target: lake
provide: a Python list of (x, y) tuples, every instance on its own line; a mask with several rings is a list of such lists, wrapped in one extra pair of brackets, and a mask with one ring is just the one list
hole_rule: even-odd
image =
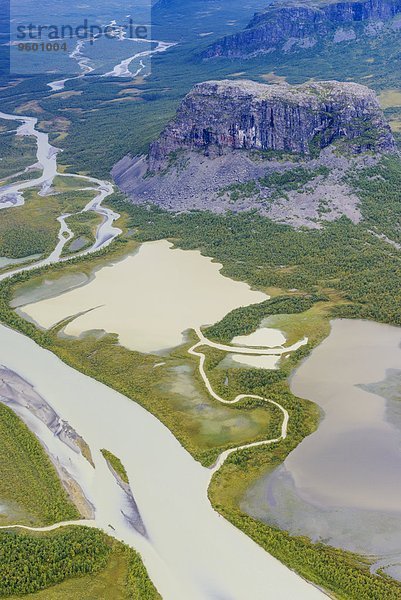
[[(130, 349), (142, 352), (157, 352), (179, 345), (185, 341), (184, 332), (189, 329), (216, 322), (234, 308), (260, 302), (269, 298), (265, 293), (251, 290), (248, 284), (231, 280), (220, 273), (221, 265), (195, 251), (172, 250), (172, 244), (164, 240), (142, 244), (138, 251), (113, 264), (104, 267), (95, 272), (91, 280), (58, 296), (26, 304), (20, 311), (42, 327), (47, 328), (69, 316), (79, 314), (65, 329), (65, 335), (78, 336), (85, 332), (99, 329), (118, 334), (120, 343)], [(31, 290), (33, 300), (39, 290)], [(24, 302), (30, 302), (27, 296)], [(59, 287), (63, 284), (60, 278)]]
[[(287, 458), (283, 465), (264, 476), (249, 489), (242, 503), (242, 508), (254, 516), (297, 534), (302, 534), (335, 546), (362, 553), (380, 555), (401, 553), (401, 448), (400, 444), (401, 422), (401, 328), (365, 321), (337, 320), (332, 322), (331, 334), (297, 370), (291, 381), (291, 389), (295, 395), (312, 400), (321, 407), (323, 418), (316, 432), (304, 440)], [(391, 569), (394, 576), (394, 555)]]

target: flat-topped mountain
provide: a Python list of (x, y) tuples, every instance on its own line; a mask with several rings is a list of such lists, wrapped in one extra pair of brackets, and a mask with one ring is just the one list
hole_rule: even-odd
[(283, 195), (282, 184), (288, 187), (287, 172), (291, 171), (296, 180), (284, 194), (287, 200), (296, 192), (296, 210), (307, 210), (293, 224), (305, 223), (305, 214), (316, 220), (318, 216), (317, 205), (323, 201), (327, 204), (324, 218), (335, 218), (343, 213), (357, 220), (358, 199), (349, 194), (343, 176), (352, 165), (375, 161), (383, 154), (396, 152), (396, 145), (374, 92), (363, 85), (333, 81), (307, 83), (296, 87), (286, 84), (268, 85), (245, 80), (240, 81), (224, 80), (197, 84), (183, 100), (175, 116), (167, 125), (157, 140), (151, 144), (148, 156), (125, 158), (114, 166), (113, 174), (120, 188), (128, 193), (134, 203), (155, 203), (171, 210), (208, 209), (217, 211), (257, 209), (264, 214), (287, 220), (295, 212), (288, 201), (283, 210), (277, 210), (277, 202)]
[(283, 84), (268, 85), (246, 80), (238, 81), (225, 80), (207, 82), (196, 85), (181, 103), (175, 118), (167, 126), (158, 140), (151, 145), (149, 156), (149, 170), (160, 170), (169, 154), (179, 149), (200, 150), (206, 153), (220, 153), (227, 149), (266, 150), (282, 151), (311, 155), (335, 142), (347, 140), (348, 148), (358, 153), (368, 150), (385, 151), (394, 148), (394, 141), (389, 127), (384, 118), (375, 93), (367, 87), (353, 83), (343, 83), (334, 81), (308, 83), (298, 86)]
[(374, 36), (385, 30), (398, 31), (401, 27), (401, 0), (361, 0), (337, 2), (333, 1), (311, 2), (281, 2), (273, 4), (263, 11), (255, 14), (245, 30), (225, 37), (213, 44), (203, 52), (202, 57), (206, 59), (221, 57), (235, 58), (240, 57), (244, 58), (277, 51), (287, 52), (298, 49), (309, 49), (321, 41), (336, 43), (354, 40), (363, 35)]

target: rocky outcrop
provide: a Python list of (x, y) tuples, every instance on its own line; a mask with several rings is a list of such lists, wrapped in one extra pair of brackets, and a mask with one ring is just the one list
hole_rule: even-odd
[(137, 204), (157, 204), (168, 210), (181, 211), (196, 209), (218, 212), (257, 209), (260, 213), (295, 226), (319, 226), (320, 219), (332, 220), (344, 214), (356, 222), (360, 217), (357, 198), (349, 188), (344, 177), (350, 170), (374, 163), (384, 153), (396, 153), (396, 146), (374, 93), (366, 87), (351, 83), (317, 82), (296, 86), (285, 84), (269, 85), (246, 81), (210, 81), (195, 86), (182, 102), (175, 117), (151, 146), (148, 156), (126, 157), (114, 166), (113, 175), (120, 188)]
[(353, 40), (362, 35), (376, 36), (386, 25), (391, 29), (399, 29), (401, 25), (401, 0), (357, 0), (355, 1), (295, 4), (284, 3), (274, 4), (261, 13), (256, 13), (245, 30), (225, 37), (213, 44), (203, 52), (202, 58), (207, 59), (222, 57), (237, 58), (246, 58), (279, 50), (286, 52), (293, 50), (312, 47), (322, 40), (336, 43)]
[(196, 85), (181, 103), (176, 116), (165, 129), (158, 140), (151, 145), (149, 156), (149, 171), (162, 171), (170, 154), (181, 149), (198, 150), (210, 155), (216, 155), (228, 150), (280, 151), (310, 155), (334, 143), (346, 140), (347, 148), (357, 153), (368, 151), (386, 151), (395, 149), (394, 141), (389, 127), (384, 118), (375, 93), (364, 86), (352, 83), (321, 82), (292, 86), (285, 84), (267, 85), (245, 80), (239, 81), (224, 80), (220, 81), (211, 81)]

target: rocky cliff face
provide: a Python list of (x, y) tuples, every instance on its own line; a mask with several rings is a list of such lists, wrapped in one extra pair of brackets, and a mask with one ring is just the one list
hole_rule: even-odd
[(197, 209), (219, 212), (255, 209), (271, 218), (293, 224), (316, 227), (321, 219), (332, 220), (344, 214), (354, 221), (359, 219), (358, 199), (349, 188), (345, 176), (350, 170), (375, 163), (383, 153), (396, 152), (396, 146), (374, 93), (366, 87), (352, 83), (318, 82), (298, 86), (261, 84), (249, 81), (210, 81), (195, 86), (182, 102), (175, 117), (151, 146), (148, 156), (126, 157), (114, 166), (113, 175), (120, 188), (137, 204), (152, 203), (174, 211)]
[(211, 81), (196, 85), (183, 101), (174, 120), (170, 122), (157, 141), (151, 145), (149, 156), (149, 170), (154, 171), (162, 170), (169, 155), (180, 149), (198, 150), (209, 155), (218, 155), (227, 150), (238, 150), (281, 151), (306, 155), (314, 155), (324, 148), (336, 142), (346, 141), (349, 149), (359, 153), (369, 150), (381, 152), (394, 149), (395, 145), (389, 126), (385, 121), (374, 92), (363, 86), (353, 83), (323, 82), (292, 86), (286, 84), (268, 85), (247, 81)]
[(227, 36), (210, 46), (201, 56), (206, 59), (221, 57), (250, 57), (279, 50), (286, 52), (296, 49), (313, 47), (322, 39), (336, 43), (353, 40), (362, 35), (377, 35), (385, 27), (395, 30), (401, 29), (401, 0), (355, 0), (355, 1), (297, 4), (275, 4), (260, 13), (256, 13), (246, 29), (233, 35)]

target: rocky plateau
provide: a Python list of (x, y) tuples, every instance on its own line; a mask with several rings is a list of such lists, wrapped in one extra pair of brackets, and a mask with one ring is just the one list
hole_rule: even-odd
[(285, 83), (270, 85), (244, 80), (240, 81), (224, 80), (197, 84), (183, 100), (174, 118), (167, 125), (157, 140), (152, 143), (147, 156), (125, 157), (114, 166), (113, 175), (120, 188), (137, 204), (156, 204), (171, 211), (210, 210), (215, 212), (255, 210), (276, 220), (299, 226), (319, 227), (322, 220), (333, 220), (344, 214), (356, 223), (359, 219), (358, 198), (346, 182), (346, 174), (378, 161), (382, 155), (397, 152), (392, 134), (373, 91), (359, 84), (330, 81), (291, 86)]

